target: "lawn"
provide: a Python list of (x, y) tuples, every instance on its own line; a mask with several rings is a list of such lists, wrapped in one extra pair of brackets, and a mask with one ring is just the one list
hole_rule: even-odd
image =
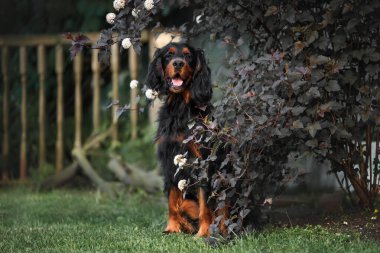
[(22, 189), (0, 189), (0, 252), (166, 252), (313, 252), (380, 252), (380, 244), (372, 241), (362, 240), (356, 235), (332, 232), (320, 227), (267, 229), (259, 233), (244, 236), (217, 248), (210, 247), (201, 239), (186, 235), (163, 235), (161, 232), (165, 225), (166, 211), (165, 204), (161, 197), (153, 197), (142, 194), (132, 194), (114, 201), (103, 198), (95, 192), (83, 191), (61, 190), (48, 193), (37, 193)]

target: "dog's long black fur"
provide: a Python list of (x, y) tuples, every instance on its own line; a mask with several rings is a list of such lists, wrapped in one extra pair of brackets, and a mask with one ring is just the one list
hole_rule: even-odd
[[(160, 94), (171, 95), (166, 97), (166, 100), (159, 112), (158, 121), (158, 128), (156, 138), (159, 142), (158, 149), (158, 155), (164, 175), (165, 181), (165, 192), (168, 192), (171, 186), (176, 186), (179, 182), (173, 177), (177, 169), (173, 162), (174, 155), (181, 154), (186, 152), (191, 153), (182, 142), (177, 140), (179, 136), (187, 136), (189, 131), (188, 124), (191, 119), (202, 117), (202, 118), (208, 114), (211, 107), (210, 101), (212, 96), (212, 90), (210, 74), (210, 70), (207, 66), (203, 51), (199, 49), (195, 49), (188, 45), (172, 43), (155, 52), (154, 59), (149, 68), (146, 84), (149, 88), (158, 91)], [(169, 47), (187, 47), (194, 55), (192, 60), (189, 64), (194, 68), (194, 72), (193, 77), (185, 84), (190, 91), (190, 100), (187, 104), (183, 97), (182, 93), (175, 93), (169, 94), (170, 80), (165, 80), (164, 71), (163, 67), (167, 64), (168, 59), (164, 59)], [(182, 175), (178, 178), (184, 178)], [(202, 109), (207, 107), (205, 111)]]
[[(166, 46), (156, 51), (153, 60), (148, 69), (148, 74), (145, 85), (149, 88), (158, 92), (165, 100), (159, 112), (158, 121), (158, 127), (156, 138), (158, 145), (158, 156), (164, 177), (165, 185), (164, 189), (168, 196), (169, 200), (169, 223), (166, 232), (177, 232), (186, 230), (182, 223), (179, 229), (170, 223), (173, 218), (171, 202), (173, 198), (170, 192), (176, 191), (179, 180), (189, 178), (190, 169), (185, 169), (181, 170), (175, 175), (177, 168), (172, 161), (177, 154), (183, 154), (187, 152), (189, 156), (194, 156), (194, 150), (191, 150), (188, 145), (182, 142), (189, 133), (189, 129), (188, 124), (191, 119), (198, 118), (203, 118), (210, 113), (212, 107), (210, 103), (212, 96), (212, 87), (211, 83), (210, 70), (207, 66), (203, 50), (192, 48), (189, 44), (171, 43)], [(196, 201), (200, 200), (198, 194), (187, 194), (186, 199), (190, 199)], [(196, 209), (195, 205), (191, 204), (194, 210)], [(204, 236), (204, 231), (199, 235)], [(182, 80), (182, 85), (178, 86)]]

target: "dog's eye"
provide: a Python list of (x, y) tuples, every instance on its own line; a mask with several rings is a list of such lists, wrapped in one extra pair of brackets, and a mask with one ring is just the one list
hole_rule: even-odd
[(184, 55), (187, 60), (191, 60), (192, 56), (190, 53), (188, 53), (184, 54)]
[(174, 56), (174, 52), (169, 52), (166, 54), (166, 58), (170, 59), (171, 58)]

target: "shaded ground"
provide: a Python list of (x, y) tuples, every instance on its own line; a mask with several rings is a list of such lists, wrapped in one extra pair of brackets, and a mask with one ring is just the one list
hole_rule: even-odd
[(299, 226), (304, 227), (310, 225), (319, 225), (336, 233), (342, 233), (357, 234), (362, 238), (376, 241), (380, 243), (380, 215), (379, 208), (375, 208), (374, 210), (352, 210), (343, 212), (341, 197), (342, 196), (330, 194), (332, 195), (325, 195), (320, 198), (311, 201), (315, 203), (313, 207), (310, 207), (310, 203), (302, 200), (303, 199), (290, 200), (291, 197), (283, 197), (278, 202), (276, 206), (269, 210), (269, 217), (272, 224), (278, 227), (290, 227)]

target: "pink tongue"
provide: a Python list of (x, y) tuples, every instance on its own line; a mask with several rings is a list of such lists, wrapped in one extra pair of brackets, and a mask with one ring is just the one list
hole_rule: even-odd
[(174, 86), (178, 87), (182, 85), (183, 82), (184, 81), (179, 78), (175, 78), (171, 80), (173, 81), (172, 82), (173, 86)]

